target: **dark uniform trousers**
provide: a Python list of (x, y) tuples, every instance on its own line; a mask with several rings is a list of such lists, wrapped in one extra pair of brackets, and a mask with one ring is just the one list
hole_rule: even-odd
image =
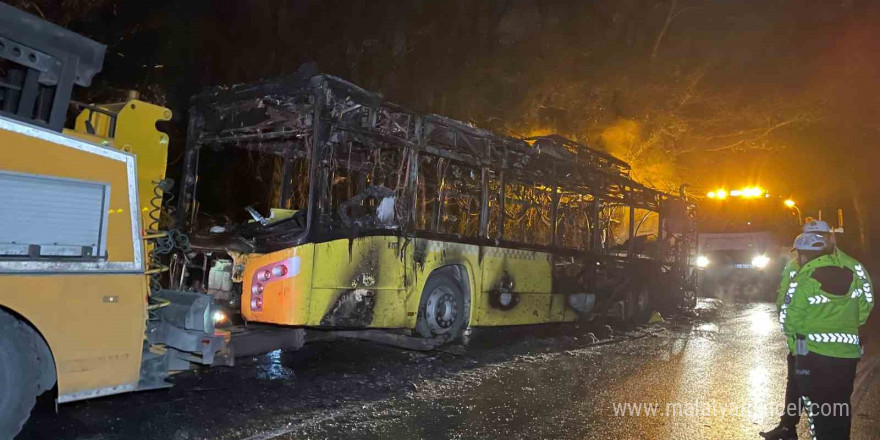
[(801, 403), (801, 394), (799, 390), (797, 378), (795, 374), (795, 356), (789, 352), (787, 356), (787, 377), (785, 393), (785, 405), (783, 414), (781, 417), (780, 426), (795, 427), (799, 422), (802, 408)]
[[(851, 398), (858, 359), (835, 358), (812, 353), (796, 356), (794, 360), (797, 388), (811, 406), (805, 409), (811, 423), (810, 430), (812, 438), (822, 440), (850, 440), (850, 431), (852, 411)], [(789, 400), (788, 392), (791, 387), (787, 387), (785, 401)]]

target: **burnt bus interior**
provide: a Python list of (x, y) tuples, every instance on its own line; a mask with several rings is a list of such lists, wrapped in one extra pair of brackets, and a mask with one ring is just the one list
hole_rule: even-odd
[(554, 289), (559, 293), (583, 291), (584, 285), (606, 293), (609, 300), (631, 290), (632, 271), (644, 272), (651, 284), (676, 295), (693, 290), (688, 269), (694, 241), (691, 203), (646, 187), (630, 179), (630, 165), (603, 152), (556, 135), (521, 139), (498, 135), (439, 115), (419, 115), (339, 78), (305, 71), (292, 76), (253, 84), (219, 88), (193, 98), (182, 182), (176, 212), (178, 225), (189, 235), (194, 250), (183, 265), (192, 270), (179, 278), (182, 287), (203, 288), (218, 260), (228, 259), (228, 252), (269, 252), (307, 242), (385, 234), (552, 252), (554, 256)]

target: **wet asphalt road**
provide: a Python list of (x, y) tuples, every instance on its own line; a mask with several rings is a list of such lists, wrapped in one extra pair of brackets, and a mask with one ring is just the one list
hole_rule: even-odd
[[(759, 430), (771, 427), (778, 421), (772, 405), (781, 403), (785, 376), (785, 348), (775, 320), (775, 307), (770, 304), (728, 305), (702, 301), (695, 316), (675, 317), (662, 324), (609, 334), (604, 328), (536, 327), (474, 332), (468, 344), (425, 354), (357, 342), (315, 343), (296, 353), (275, 353), (239, 361), (238, 366), (176, 375), (174, 389), (111, 397), (65, 405), (56, 417), (49, 402), (43, 402), (21, 438), (117, 439), (122, 438), (185, 440), (207, 438), (261, 440), (316, 438), (427, 438), (738, 439), (755, 439)], [(879, 391), (873, 388), (855, 410), (854, 439), (880, 438), (880, 421), (867, 408), (877, 403)], [(640, 416), (615, 414), (626, 403), (639, 405)], [(873, 376), (862, 380), (872, 386)]]

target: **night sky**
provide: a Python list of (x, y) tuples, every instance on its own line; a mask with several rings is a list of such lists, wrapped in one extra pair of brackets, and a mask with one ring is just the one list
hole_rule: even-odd
[(635, 178), (669, 191), (687, 182), (698, 196), (721, 185), (730, 188), (758, 184), (775, 194), (796, 199), (807, 215), (844, 209), (847, 231), (842, 242), (847, 250), (860, 255), (859, 225), (873, 241), (875, 253), (880, 244), (880, 211), (870, 209), (880, 198), (875, 179), (880, 113), (880, 40), (874, 37), (880, 24), (880, 3), (867, 0), (582, 0), (394, 0), (380, 1), (214, 0), (17, 0), (10, 3), (108, 45), (104, 69), (90, 88), (76, 91), (78, 99), (97, 102), (121, 99), (126, 89), (138, 89), (144, 99), (168, 106), (175, 112), (171, 158), (174, 167), (184, 144), (183, 130), (189, 98), (203, 87), (243, 82), (292, 73), (304, 62), (315, 62), (321, 71), (340, 76), (418, 111), (442, 114), (514, 136), (557, 132), (609, 151), (633, 164)]

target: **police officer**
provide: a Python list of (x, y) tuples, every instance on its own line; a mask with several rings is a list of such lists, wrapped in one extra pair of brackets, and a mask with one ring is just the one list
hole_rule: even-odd
[[(829, 236), (814, 232), (806, 232), (798, 236), (795, 242), (799, 267), (789, 279), (779, 318), (783, 331), (787, 338), (790, 352), (795, 356), (795, 375), (803, 406), (808, 416), (811, 437), (815, 439), (849, 439), (851, 416), (850, 400), (857, 363), (862, 354), (857, 328), (865, 323), (873, 306), (873, 287), (864, 266), (856, 262), (851, 268), (836, 256)], [(794, 429), (790, 429), (784, 438), (797, 438)]]
[[(760, 435), (766, 439), (773, 440), (786, 440), (797, 439), (796, 427), (799, 422), (801, 409), (800, 405), (801, 395), (798, 389), (798, 383), (795, 377), (795, 356), (790, 352), (787, 357), (787, 376), (784, 411), (782, 415), (778, 426), (767, 432), (761, 432)], [(859, 262), (837, 247), (835, 237), (828, 223), (824, 221), (807, 218), (803, 228), (803, 232), (817, 233), (826, 238), (831, 251), (831, 256), (838, 265), (844, 266), (854, 271)], [(787, 264), (783, 270), (776, 300), (778, 312), (780, 311), (790, 282), (790, 278), (794, 276), (800, 268), (798, 258), (793, 258)]]

